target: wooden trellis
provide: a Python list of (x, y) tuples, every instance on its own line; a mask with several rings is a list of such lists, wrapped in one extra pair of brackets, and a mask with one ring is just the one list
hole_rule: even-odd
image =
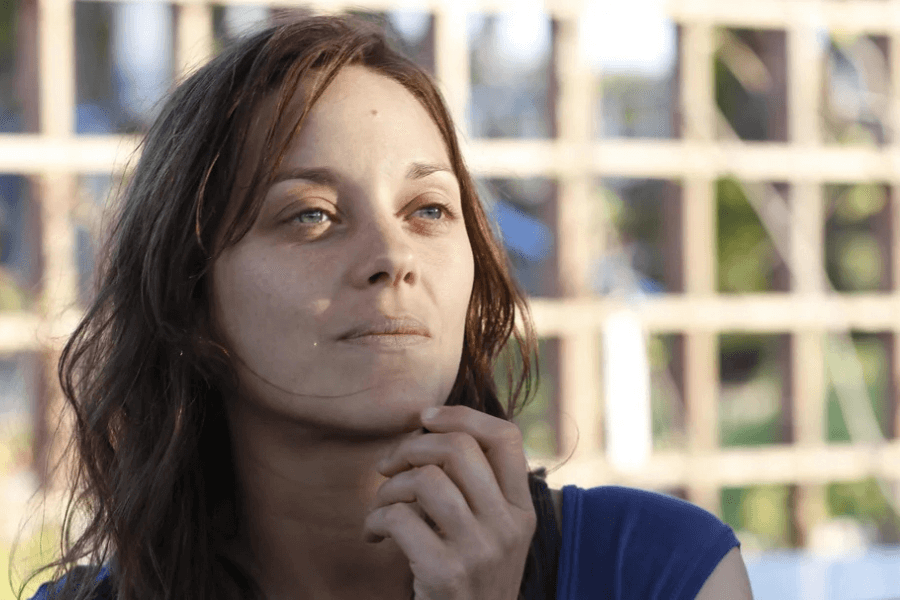
[[(551, 177), (559, 184), (549, 220), (556, 232), (554, 297), (531, 300), (539, 336), (556, 338), (553, 363), (557, 365), (554, 416), (559, 457), (531, 462), (553, 467), (574, 448), (574, 455), (548, 479), (556, 488), (572, 482), (584, 487), (614, 483), (661, 489), (683, 488), (691, 500), (720, 515), (719, 489), (763, 482), (795, 485), (794, 506), (799, 541), (821, 514), (824, 483), (875, 477), (900, 482), (900, 411), (896, 410), (900, 361), (900, 140), (895, 134), (881, 147), (825, 146), (819, 132), (821, 64), (816, 28), (887, 36), (891, 68), (890, 131), (900, 132), (900, 2), (892, 0), (752, 0), (671, 0), (666, 8), (679, 27), (679, 87), (676, 130), (681, 136), (673, 140), (593, 139), (591, 127), (595, 91), (581, 49), (579, 18), (587, 0), (546, 0), (542, 7), (554, 19), (555, 138), (543, 140), (495, 140), (463, 138), (464, 152), (476, 176)], [(681, 333), (680, 380), (686, 404), (687, 448), (656, 453), (638, 472), (617, 473), (603, 454), (601, 348), (597, 340), (607, 314), (623, 307), (617, 301), (592, 296), (586, 278), (592, 245), (583, 215), (588, 214), (593, 182), (599, 177), (663, 178), (680, 182), (677, 266), (681, 292), (652, 296), (634, 309), (650, 333)], [(39, 352), (44, 356), (48, 381), (41, 394), (41, 432), (60, 409), (60, 394), (52, 383), (56, 357), (79, 316), (72, 216), (94, 210), (78, 204), (75, 192), (76, 175), (120, 173), (138, 142), (133, 136), (75, 136), (74, 0), (23, 0), (23, 10), (36, 7), (37, 133), (0, 135), (0, 171), (31, 176), (40, 208), (43, 279), (40, 304), (31, 312), (0, 314), (0, 353)], [(789, 190), (790, 290), (778, 293), (730, 296), (716, 294), (715, 180), (728, 174), (747, 181), (784, 182)], [(783, 444), (760, 448), (719, 448), (717, 334), (727, 331), (773, 332), (789, 335), (788, 435)], [(786, 142), (738, 142), (718, 136), (713, 73), (715, 30), (721, 27), (777, 30), (785, 33)], [(874, 447), (824, 444), (825, 332), (849, 329), (887, 333), (890, 362), (891, 439)], [(886, 235), (890, 288), (878, 293), (839, 295), (826, 293), (823, 274), (824, 182), (883, 182), (891, 189)], [(519, 0), (375, 0), (298, 2), (280, 1), (277, 6), (305, 6), (323, 10), (416, 8), (434, 15), (435, 73), (458, 125), (465, 132), (470, 74), (465, 22), (467, 12), (517, 11)], [(213, 54), (212, 4), (206, 0), (176, 1), (176, 63), (179, 77)], [(241, 5), (244, 0), (216, 0), (218, 5)]]

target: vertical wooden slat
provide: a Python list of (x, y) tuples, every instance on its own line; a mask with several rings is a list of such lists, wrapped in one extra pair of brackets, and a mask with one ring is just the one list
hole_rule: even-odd
[(213, 55), (213, 42), (214, 41), (212, 6), (203, 4), (185, 4), (176, 7), (176, 46), (175, 51), (176, 81), (181, 81), (194, 70), (209, 60)]
[(712, 25), (708, 23), (686, 23), (682, 26), (680, 40), (682, 61), (680, 66), (681, 82), (680, 88), (681, 94), (684, 138), (693, 141), (712, 141), (715, 130), (715, 104), (713, 68), (714, 32)]
[(461, 135), (460, 143), (465, 147), (468, 136), (469, 124), (466, 118), (466, 107), (470, 91), (470, 63), (468, 53), (466, 11), (463, 5), (456, 3), (441, 3), (434, 14), (435, 64), (435, 77), (449, 108), (457, 130)]
[[(39, 305), (43, 332), (50, 332), (54, 323), (67, 311), (74, 308), (77, 296), (77, 274), (74, 249), (74, 231), (69, 216), (75, 194), (75, 174), (44, 171), (37, 179), (37, 195), (39, 199), (42, 236), (42, 284)], [(38, 76), (40, 133), (47, 137), (66, 138), (73, 135), (75, 110), (74, 7), (71, 0), (38, 0)], [(57, 489), (63, 486), (69, 457), (63, 457), (62, 452), (71, 430), (70, 420), (63, 410), (63, 398), (55, 377), (57, 360), (64, 340), (47, 336), (43, 341), (47, 346), (41, 353), (45, 384), (39, 391), (39, 410), (43, 417), (42, 428), (35, 437), (47, 441), (39, 446), (38, 471), (47, 487)], [(46, 467), (61, 464), (62, 471), (50, 473)]]
[(39, 0), (38, 7), (39, 24), (38, 29), (38, 74), (41, 133), (45, 135), (67, 137), (74, 132), (74, 115), (75, 90), (74, 67), (74, 6), (71, 0)]
[[(820, 445), (824, 440), (826, 379), (825, 366), (825, 332), (820, 330), (798, 330), (791, 333), (791, 414), (793, 418), (792, 442), (801, 445)], [(815, 31), (809, 21), (797, 21), (788, 32), (788, 77), (790, 142), (797, 145), (813, 148), (821, 143), (820, 123), (821, 107), (822, 63)], [(792, 290), (795, 294), (818, 296), (825, 292), (824, 263), (824, 196), (822, 183), (815, 181), (794, 181), (791, 195), (791, 243), (790, 266), (792, 277)], [(821, 485), (792, 486), (791, 494), (794, 528), (794, 544), (805, 544), (812, 526), (826, 517), (825, 488)]]
[[(886, 209), (887, 219), (887, 272), (886, 290), (894, 297), (896, 302), (900, 302), (900, 177), (888, 183), (888, 203)], [(900, 438), (900, 322), (889, 333), (886, 340), (888, 367), (888, 437), (894, 439)], [(888, 114), (888, 147), (894, 150), (900, 147), (900, 31), (895, 31), (888, 39), (887, 46), (890, 92)], [(891, 482), (896, 494), (900, 492), (900, 482)]]
[(887, 113), (887, 143), (894, 146), (900, 144), (900, 31), (896, 31), (887, 38), (887, 58), (889, 77), (889, 93)]
[[(888, 262), (887, 271), (887, 289), (896, 302), (900, 302), (900, 182), (895, 182), (888, 187), (887, 221), (889, 245), (887, 258)], [(887, 423), (888, 437), (894, 439), (900, 438), (900, 322), (895, 329), (888, 334), (886, 341), (886, 346), (888, 361), (888, 411), (889, 419)], [(891, 65), (892, 71), (900, 71), (900, 62)], [(898, 37), (898, 45), (900, 45), (900, 37)], [(895, 93), (900, 93), (899, 87)], [(894, 482), (896, 487), (900, 482)]]
[[(900, 302), (900, 177), (888, 182), (888, 204), (886, 208), (887, 275), (885, 289), (894, 297), (896, 302)], [(887, 435), (889, 439), (900, 439), (900, 322), (893, 330), (887, 333), (884, 338), (888, 366)], [(887, 56), (889, 83), (889, 102), (887, 114), (888, 147), (894, 150), (900, 147), (900, 31), (894, 31), (887, 39)], [(900, 498), (900, 481), (888, 481), (888, 485), (895, 498)]]
[[(572, 416), (578, 425), (579, 442), (576, 448), (570, 427), (560, 431), (562, 448), (574, 448), (577, 456), (594, 456), (602, 452), (601, 355), (597, 331), (586, 330), (564, 336), (559, 341), (559, 399), (561, 412)], [(589, 231), (585, 216), (591, 213), (591, 174), (584, 168), (560, 177), (555, 209), (556, 271), (557, 290), (561, 296), (569, 298), (584, 298), (590, 293), (588, 285), (588, 266), (591, 262)], [(559, 19), (554, 22), (554, 60), (556, 96), (555, 127), (559, 141), (569, 146), (579, 156), (588, 156), (591, 133), (591, 88), (580, 46), (580, 29), (576, 19)], [(564, 419), (562, 424), (569, 424), (572, 420)]]
[(788, 106), (790, 141), (797, 145), (812, 146), (819, 144), (820, 134), (819, 120), (821, 113), (819, 109), (821, 105), (820, 98), (822, 79), (822, 58), (820, 54), (815, 30), (809, 22), (800, 21), (793, 24), (788, 32), (787, 44), (788, 76)]
[[(579, 26), (575, 20), (556, 21), (555, 51), (555, 64), (557, 85), (556, 120), (559, 141), (571, 149), (573, 153), (573, 162), (590, 155), (592, 108), (592, 88), (586, 65), (579, 48)], [(561, 295), (568, 297), (583, 297), (588, 295), (588, 266), (592, 258), (590, 251), (592, 241), (587, 236), (590, 224), (586, 222), (586, 215), (600, 214), (591, 207), (592, 175), (584, 164), (579, 170), (565, 174), (560, 179), (557, 199), (559, 216), (557, 236), (558, 269)]]
[[(718, 445), (718, 362), (716, 333), (706, 331), (686, 331), (684, 337), (684, 378), (688, 451), (692, 453), (714, 452)], [(708, 23), (684, 23), (681, 32), (681, 91), (684, 138), (691, 141), (704, 142), (714, 139), (716, 113), (713, 71), (713, 26)], [(716, 229), (714, 181), (707, 177), (693, 176), (683, 182), (683, 219), (682, 223), (684, 292), (689, 296), (708, 296), (715, 292)], [(716, 514), (721, 514), (718, 487), (689, 482), (687, 488), (689, 500)]]

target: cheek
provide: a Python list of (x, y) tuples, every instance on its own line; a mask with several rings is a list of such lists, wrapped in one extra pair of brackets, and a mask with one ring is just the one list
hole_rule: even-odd
[(467, 237), (463, 234), (462, 240), (452, 248), (443, 253), (441, 259), (445, 262), (438, 275), (441, 277), (445, 306), (449, 314), (457, 315), (457, 321), (454, 325), (463, 326), (468, 308), (474, 281), (474, 257)]
[(217, 264), (214, 269), (215, 312), (220, 329), (235, 351), (246, 356), (276, 354), (300, 349), (284, 347), (302, 342), (307, 337), (313, 337), (316, 330), (315, 315), (322, 310), (310, 296), (310, 285), (301, 285), (304, 275), (270, 260), (254, 260), (253, 256), (238, 253)]

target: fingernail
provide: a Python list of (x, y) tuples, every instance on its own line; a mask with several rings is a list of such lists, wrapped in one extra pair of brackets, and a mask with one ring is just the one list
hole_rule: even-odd
[(423, 420), (432, 420), (438, 415), (439, 411), (436, 407), (431, 407), (422, 411), (421, 415)]

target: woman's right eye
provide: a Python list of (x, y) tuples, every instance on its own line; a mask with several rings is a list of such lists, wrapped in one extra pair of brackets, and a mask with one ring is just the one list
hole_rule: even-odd
[(313, 209), (308, 209), (298, 213), (291, 217), (290, 222), (295, 220), (302, 224), (307, 224), (316, 225), (324, 222), (321, 217), (329, 216), (327, 212), (322, 209), (317, 208)]

